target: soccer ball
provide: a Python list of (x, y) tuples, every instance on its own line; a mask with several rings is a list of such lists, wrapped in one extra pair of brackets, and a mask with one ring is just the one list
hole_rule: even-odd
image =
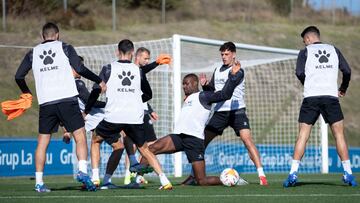
[(240, 178), (238, 173), (235, 169), (231, 168), (225, 168), (220, 175), (220, 179), (223, 185), (231, 187), (231, 186), (235, 186), (239, 180), (239, 178)]

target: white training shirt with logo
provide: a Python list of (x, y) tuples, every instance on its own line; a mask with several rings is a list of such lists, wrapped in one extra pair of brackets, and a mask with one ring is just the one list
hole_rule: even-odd
[(304, 93), (304, 97), (319, 96), (331, 96), (338, 97), (338, 88), (337, 84), (338, 74), (338, 69), (339, 63), (338, 56), (334, 47), (334, 46), (327, 44), (311, 44), (306, 47), (307, 51), (307, 58), (305, 66), (305, 70)]
[(174, 131), (175, 134), (181, 134), (181, 133), (193, 136), (202, 139), (204, 139), (204, 132), (205, 126), (210, 114), (210, 110), (205, 109), (203, 106), (200, 102), (199, 97), (200, 92), (198, 92), (190, 95), (186, 98), (184, 102), (179, 116), (175, 124)]
[(71, 97), (78, 95), (78, 93), (73, 75), (71, 66), (68, 58), (65, 54), (63, 50), (61, 41), (54, 41), (50, 42), (47, 42), (43, 44), (40, 44), (33, 48), (33, 54), (32, 67), (35, 80), (36, 92), (38, 101), (40, 105), (44, 103), (58, 100)]
[[(214, 109), (216, 111), (228, 111), (240, 109), (245, 107), (245, 99), (244, 101), (245, 93), (245, 76), (243, 80), (237, 87), (236, 87), (231, 98), (232, 99), (227, 100), (223, 102), (216, 103)], [(219, 64), (216, 64), (217, 66), (214, 73), (214, 81), (215, 91), (221, 91), (225, 84), (228, 79), (229, 71), (233, 68), (229, 68), (224, 71), (221, 72), (220, 69)]]
[(134, 124), (142, 124), (143, 122), (144, 110), (143, 106), (142, 97), (140, 71), (139, 67), (132, 63), (126, 63), (112, 62), (111, 65), (111, 73), (108, 82), (106, 83), (107, 87), (106, 95), (107, 99), (105, 110), (105, 116), (104, 120), (111, 123)]

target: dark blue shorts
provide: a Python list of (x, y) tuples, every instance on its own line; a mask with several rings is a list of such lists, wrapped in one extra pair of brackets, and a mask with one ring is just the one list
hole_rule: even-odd
[(299, 117), (298, 122), (300, 123), (304, 123), (314, 125), (318, 118), (320, 114), (322, 115), (326, 123), (332, 124), (336, 122), (344, 119), (340, 104), (338, 98), (329, 96), (318, 96), (316, 97), (310, 97), (304, 98), (300, 109)]

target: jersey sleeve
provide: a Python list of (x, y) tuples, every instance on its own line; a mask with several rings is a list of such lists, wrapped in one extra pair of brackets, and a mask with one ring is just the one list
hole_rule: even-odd
[(156, 68), (159, 64), (155, 63), (157, 62), (155, 61), (151, 63), (141, 67), (141, 69), (144, 73), (145, 74), (146, 74)]
[(307, 58), (307, 50), (306, 48), (302, 50), (301, 50), (298, 55), (296, 67), (296, 75), (298, 79), (299, 79), (302, 84), (304, 84), (305, 78), (306, 77), (305, 72), (305, 66)]
[(340, 91), (345, 93), (346, 92), (349, 85), (349, 84), (351, 77), (351, 71), (350, 67), (347, 62), (346, 60), (340, 51), (340, 50), (335, 47), (335, 49), (337, 53), (339, 61), (339, 68), (343, 75), (342, 80), (342, 82), (339, 88), (339, 92)]
[(238, 85), (243, 81), (244, 77), (244, 69), (239, 69), (241, 70), (234, 75), (233, 76), (230, 72), (228, 78), (222, 90), (214, 92), (215, 91), (204, 91), (199, 94), (199, 98), (200, 102), (206, 109), (210, 109), (210, 105), (213, 103), (217, 103), (223, 101), (225, 101), (231, 98), (234, 91), (237, 85)]
[(20, 89), (21, 89), (22, 93), (31, 93), (30, 89), (29, 89), (25, 80), (25, 78), (28, 73), (32, 68), (32, 62), (33, 50), (31, 50), (26, 54), (17, 70), (16, 74), (15, 75), (15, 80)]
[(75, 80), (76, 86), (79, 94), (79, 98), (86, 104), (87, 100), (88, 101), (90, 94), (84, 82), (85, 81), (79, 80)]
[(94, 73), (87, 68), (82, 62), (80, 58), (76, 52), (73, 46), (65, 43), (63, 43), (63, 49), (65, 54), (69, 59), (70, 64), (75, 70), (78, 74), (98, 84), (101, 82), (101, 79)]
[(142, 101), (144, 102), (149, 101), (152, 97), (152, 90), (150, 85), (146, 77), (145, 73), (143, 73), (140, 69), (141, 79), (141, 91), (143, 92), (142, 97)]

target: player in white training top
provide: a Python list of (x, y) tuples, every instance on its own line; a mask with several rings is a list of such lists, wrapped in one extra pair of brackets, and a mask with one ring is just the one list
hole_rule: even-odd
[[(319, 116), (321, 114), (327, 124), (328, 122), (336, 142), (336, 147), (344, 169), (343, 182), (351, 186), (358, 186), (351, 169), (347, 145), (344, 133), (343, 115), (338, 97), (344, 97), (349, 84), (351, 75), (351, 70), (348, 64), (338, 48), (320, 41), (320, 32), (318, 28), (314, 26), (309, 26), (302, 31), (301, 36), (306, 47), (299, 52), (296, 69), (296, 75), (300, 81), (304, 86), (304, 98), (300, 110), (298, 122), (299, 122), (299, 131), (295, 147), (290, 171), (288, 177), (283, 184), (284, 187), (296, 186), (297, 180), (297, 174), (300, 162), (304, 154), (307, 141), (310, 135), (312, 127), (315, 123)], [(339, 88), (337, 84), (338, 80), (338, 72), (339, 68), (343, 73), (342, 82)]]
[[(176, 121), (173, 134), (168, 135), (159, 139), (149, 147), (150, 151), (156, 154), (174, 153), (179, 151), (183, 151), (186, 153), (188, 160), (192, 165), (197, 185), (205, 186), (206, 185), (218, 185), (222, 184), (218, 176), (206, 176), (204, 155), (205, 151), (204, 142), (204, 132), (206, 121), (208, 120), (211, 110), (211, 104), (218, 102), (225, 101), (231, 98), (236, 87), (244, 77), (244, 73), (239, 62), (236, 62), (228, 73), (228, 80), (224, 86), (220, 91), (199, 91), (199, 82), (198, 77), (194, 74), (189, 74), (184, 77), (183, 82), (183, 87), (185, 98), (180, 114)], [(142, 160), (142, 162), (146, 162), (146, 160)]]

